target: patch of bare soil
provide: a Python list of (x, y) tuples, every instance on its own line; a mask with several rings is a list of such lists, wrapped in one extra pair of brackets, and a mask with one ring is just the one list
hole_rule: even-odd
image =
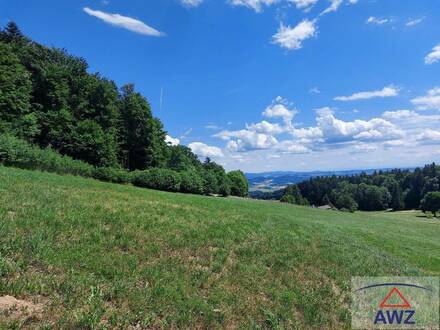
[(19, 319), (31, 317), (37, 317), (42, 314), (43, 309), (43, 305), (39, 303), (35, 303), (30, 301), (20, 300), (13, 297), (8, 295), (0, 297), (0, 313), (10, 318), (15, 319)]

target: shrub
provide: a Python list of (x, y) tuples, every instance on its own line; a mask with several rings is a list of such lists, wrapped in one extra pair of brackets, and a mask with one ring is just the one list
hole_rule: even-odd
[(197, 172), (193, 171), (185, 171), (180, 173), (181, 179), (180, 187), (180, 191), (184, 193), (203, 194), (204, 189), (203, 185), (203, 181), (201, 177)]
[(181, 179), (179, 173), (172, 170), (160, 168), (154, 168), (147, 170), (143, 171), (139, 171), (133, 174), (133, 179), (132, 181), (135, 186), (167, 191), (176, 192), (180, 191)]
[(130, 173), (125, 170), (120, 168), (102, 167), (100, 168), (96, 168), (93, 173), (93, 178), (102, 181), (117, 183), (126, 184), (131, 182), (131, 177)]
[(41, 149), (15, 137), (5, 134), (0, 136), (0, 164), (7, 166), (12, 166), (25, 169), (38, 170), (57, 173), (60, 174), (69, 174), (87, 177), (91, 177), (94, 171), (94, 167), (91, 165), (81, 161), (75, 160), (67, 156), (63, 156), (49, 148), (45, 149)]

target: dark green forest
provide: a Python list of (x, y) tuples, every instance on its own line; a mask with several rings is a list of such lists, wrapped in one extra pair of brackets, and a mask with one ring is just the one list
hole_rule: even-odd
[[(140, 186), (164, 190), (209, 194), (246, 196), (248, 188), (246, 179), (241, 171), (226, 173), (223, 167), (208, 159), (203, 162), (186, 146), (171, 146), (165, 142), (166, 132), (160, 120), (153, 115), (151, 107), (146, 98), (138, 92), (133, 84), (127, 84), (119, 88), (115, 82), (96, 73), (89, 73), (86, 60), (69, 54), (66, 50), (46, 47), (31, 40), (24, 35), (15, 23), (11, 22), (0, 32), (0, 135), (0, 164), (50, 170), (61, 173), (69, 173), (66, 167), (71, 166), (85, 169), (79, 174), (109, 181), (124, 183), (130, 182)], [(77, 160), (93, 167), (79, 166)]]
[(374, 211), (390, 209), (396, 211), (414, 209), (419, 209), (435, 213), (440, 210), (440, 204), (438, 194), (440, 190), (440, 166), (433, 164), (413, 170), (405, 170), (397, 169), (389, 171), (377, 171), (370, 175), (363, 173), (351, 176), (340, 176), (318, 177), (288, 187), (282, 191), (274, 193), (275, 196), (282, 194), (281, 201), (302, 205), (313, 205), (317, 206), (328, 205), (338, 209), (353, 211), (359, 210), (366, 211)]

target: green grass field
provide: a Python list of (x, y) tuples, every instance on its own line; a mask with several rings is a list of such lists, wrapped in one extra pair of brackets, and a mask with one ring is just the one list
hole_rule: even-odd
[(254, 328), (294, 328), (337, 329), (350, 327), (349, 300), (351, 276), (440, 275), (440, 220), (424, 218), (417, 212), (393, 213), (360, 213), (350, 214), (268, 202), (175, 194), (104, 183), (93, 180), (0, 167), (0, 297), (8, 295), (43, 306), (43, 312), (27, 318), (0, 312), (0, 328), (137, 328)]

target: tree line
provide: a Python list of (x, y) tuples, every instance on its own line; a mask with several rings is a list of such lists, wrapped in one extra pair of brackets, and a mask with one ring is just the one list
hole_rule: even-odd
[[(227, 174), (222, 166), (208, 159), (203, 162), (185, 145), (171, 146), (165, 142), (166, 133), (160, 120), (153, 115), (150, 105), (144, 96), (137, 92), (133, 84), (128, 84), (118, 88), (115, 82), (104, 77), (97, 73), (92, 74), (88, 72), (89, 67), (85, 59), (68, 54), (66, 50), (46, 47), (31, 40), (24, 36), (16, 24), (11, 21), (0, 33), (0, 134), (20, 139), (30, 145), (31, 149), (23, 146), (23, 150), (30, 150), (35, 146), (44, 149), (49, 149), (62, 155), (92, 165), (95, 169), (95, 175), (113, 181), (118, 181), (110, 175), (123, 171), (137, 173), (137, 184), (149, 187), (169, 187), (163, 181), (170, 180), (170, 175), (175, 177), (179, 184), (168, 190), (184, 192), (188, 190), (196, 193), (246, 196), (249, 186), (243, 172), (237, 171)], [(193, 189), (180, 188), (182, 181), (184, 186), (192, 185), (198, 187)], [(39, 153), (40, 157), (51, 154)], [(4, 154), (3, 164), (7, 162)], [(156, 183), (147, 183), (146, 179)]]
[[(282, 191), (281, 201), (301, 205), (312, 205), (317, 206), (328, 205), (341, 210), (354, 211), (358, 210), (367, 211), (376, 211), (390, 209), (397, 211), (401, 210), (418, 209), (435, 213), (440, 210), (440, 167), (434, 163), (414, 170), (406, 170), (396, 169), (389, 171), (377, 171), (370, 175), (363, 173), (351, 176), (341, 176), (315, 177), (295, 185), (289, 186)], [(280, 195), (279, 191), (276, 195)]]

